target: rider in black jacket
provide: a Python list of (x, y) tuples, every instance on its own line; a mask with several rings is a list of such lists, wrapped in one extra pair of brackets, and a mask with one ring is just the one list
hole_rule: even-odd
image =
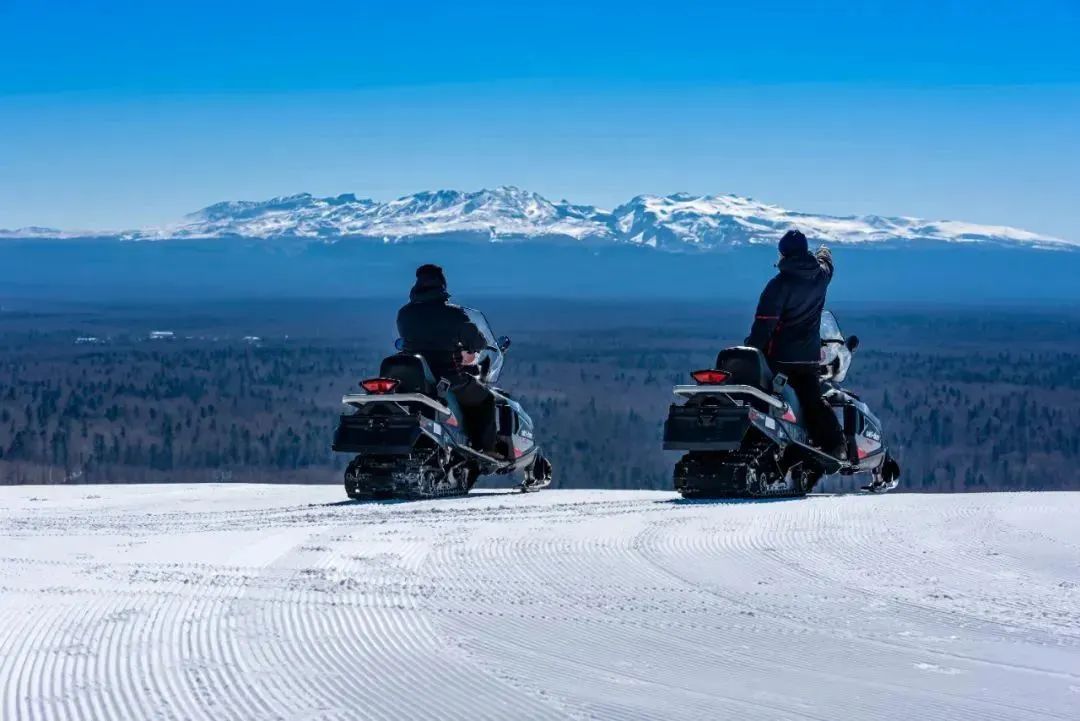
[(465, 415), (465, 429), (474, 448), (490, 453), (496, 449), (495, 396), (465, 368), (475, 362), (475, 354), (487, 347), (487, 340), (461, 307), (450, 303), (445, 276), (439, 265), (421, 265), (416, 272), (416, 282), (410, 292), (410, 301), (399, 310), (397, 318), (398, 333), (404, 343), (404, 351), (424, 356), (436, 377), (447, 379)]
[(820, 326), (828, 286), (833, 276), (834, 267), (830, 250), (822, 246), (814, 255), (809, 252), (807, 238), (799, 230), (790, 230), (779, 241), (781, 259), (777, 265), (779, 273), (769, 281), (761, 295), (750, 334), (744, 343), (762, 350), (774, 371), (785, 374), (800, 403), (811, 440), (830, 455), (840, 458), (844, 457), (845, 443), (842, 429), (834, 413), (823, 399), (820, 378), (821, 345)]

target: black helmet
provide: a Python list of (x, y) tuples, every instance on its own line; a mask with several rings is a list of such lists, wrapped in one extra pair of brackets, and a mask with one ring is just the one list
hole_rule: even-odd
[(808, 252), (808, 243), (807, 239), (803, 233), (797, 229), (793, 229), (786, 232), (780, 240), (778, 244), (778, 249), (781, 255), (785, 257), (796, 255), (804, 254)]
[(447, 282), (443, 270), (440, 266), (432, 264), (425, 264), (418, 267), (416, 271), (416, 281), (415, 288), (419, 290), (438, 289), (445, 290), (447, 286)]

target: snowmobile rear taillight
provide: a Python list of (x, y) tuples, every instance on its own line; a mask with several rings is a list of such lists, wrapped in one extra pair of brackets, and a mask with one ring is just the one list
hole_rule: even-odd
[(393, 392), (398, 386), (400, 382), (398, 379), (388, 378), (374, 378), (361, 381), (360, 385), (364, 390), (370, 394), (388, 394)]
[(705, 369), (692, 372), (691, 375), (698, 384), (703, 385), (715, 385), (725, 383), (730, 376), (730, 373), (726, 371), (713, 369)]

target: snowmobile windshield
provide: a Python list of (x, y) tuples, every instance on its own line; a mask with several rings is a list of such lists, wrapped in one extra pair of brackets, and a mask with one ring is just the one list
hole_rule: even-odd
[(829, 369), (827, 375), (834, 381), (839, 383), (845, 379), (851, 363), (851, 352), (847, 347), (835, 316), (828, 310), (822, 312), (820, 328), (820, 335), (822, 340), (821, 359), (822, 366)]
[(462, 307), (468, 317), (485, 338), (488, 348), (481, 353), (479, 362), (483, 372), (483, 380), (488, 383), (496, 382), (501, 372), (504, 359), (503, 353), (499, 348), (499, 343), (491, 328), (486, 316), (478, 310), (467, 307)]
[(490, 327), (485, 315), (478, 310), (472, 308), (462, 307), (471, 321), (480, 331), (489, 346), (497, 347), (497, 340)]
[(828, 342), (833, 341), (843, 343), (844, 338), (837, 321), (831, 311), (826, 310), (822, 312), (820, 326), (820, 335), (823, 342)]

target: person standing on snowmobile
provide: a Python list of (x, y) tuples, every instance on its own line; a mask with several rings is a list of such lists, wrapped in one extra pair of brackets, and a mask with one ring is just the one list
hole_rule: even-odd
[(490, 454), (495, 451), (496, 439), (495, 414), (495, 396), (465, 367), (473, 364), (478, 353), (487, 347), (487, 340), (462, 308), (448, 302), (447, 282), (442, 267), (426, 264), (416, 269), (416, 281), (410, 292), (410, 301), (398, 311), (397, 328), (406, 353), (420, 354), (427, 362), (436, 378), (446, 379), (460, 404), (465, 417), (465, 429), (474, 448)]
[(782, 259), (777, 263), (778, 274), (769, 281), (760, 297), (753, 325), (745, 344), (763, 351), (774, 372), (785, 374), (799, 401), (811, 440), (826, 453), (838, 459), (844, 459), (846, 445), (842, 429), (834, 413), (823, 399), (820, 377), (821, 347), (820, 324), (828, 286), (833, 276), (834, 268), (831, 252), (824, 245), (814, 253), (810, 253), (805, 235), (796, 228), (785, 233), (777, 245)]

